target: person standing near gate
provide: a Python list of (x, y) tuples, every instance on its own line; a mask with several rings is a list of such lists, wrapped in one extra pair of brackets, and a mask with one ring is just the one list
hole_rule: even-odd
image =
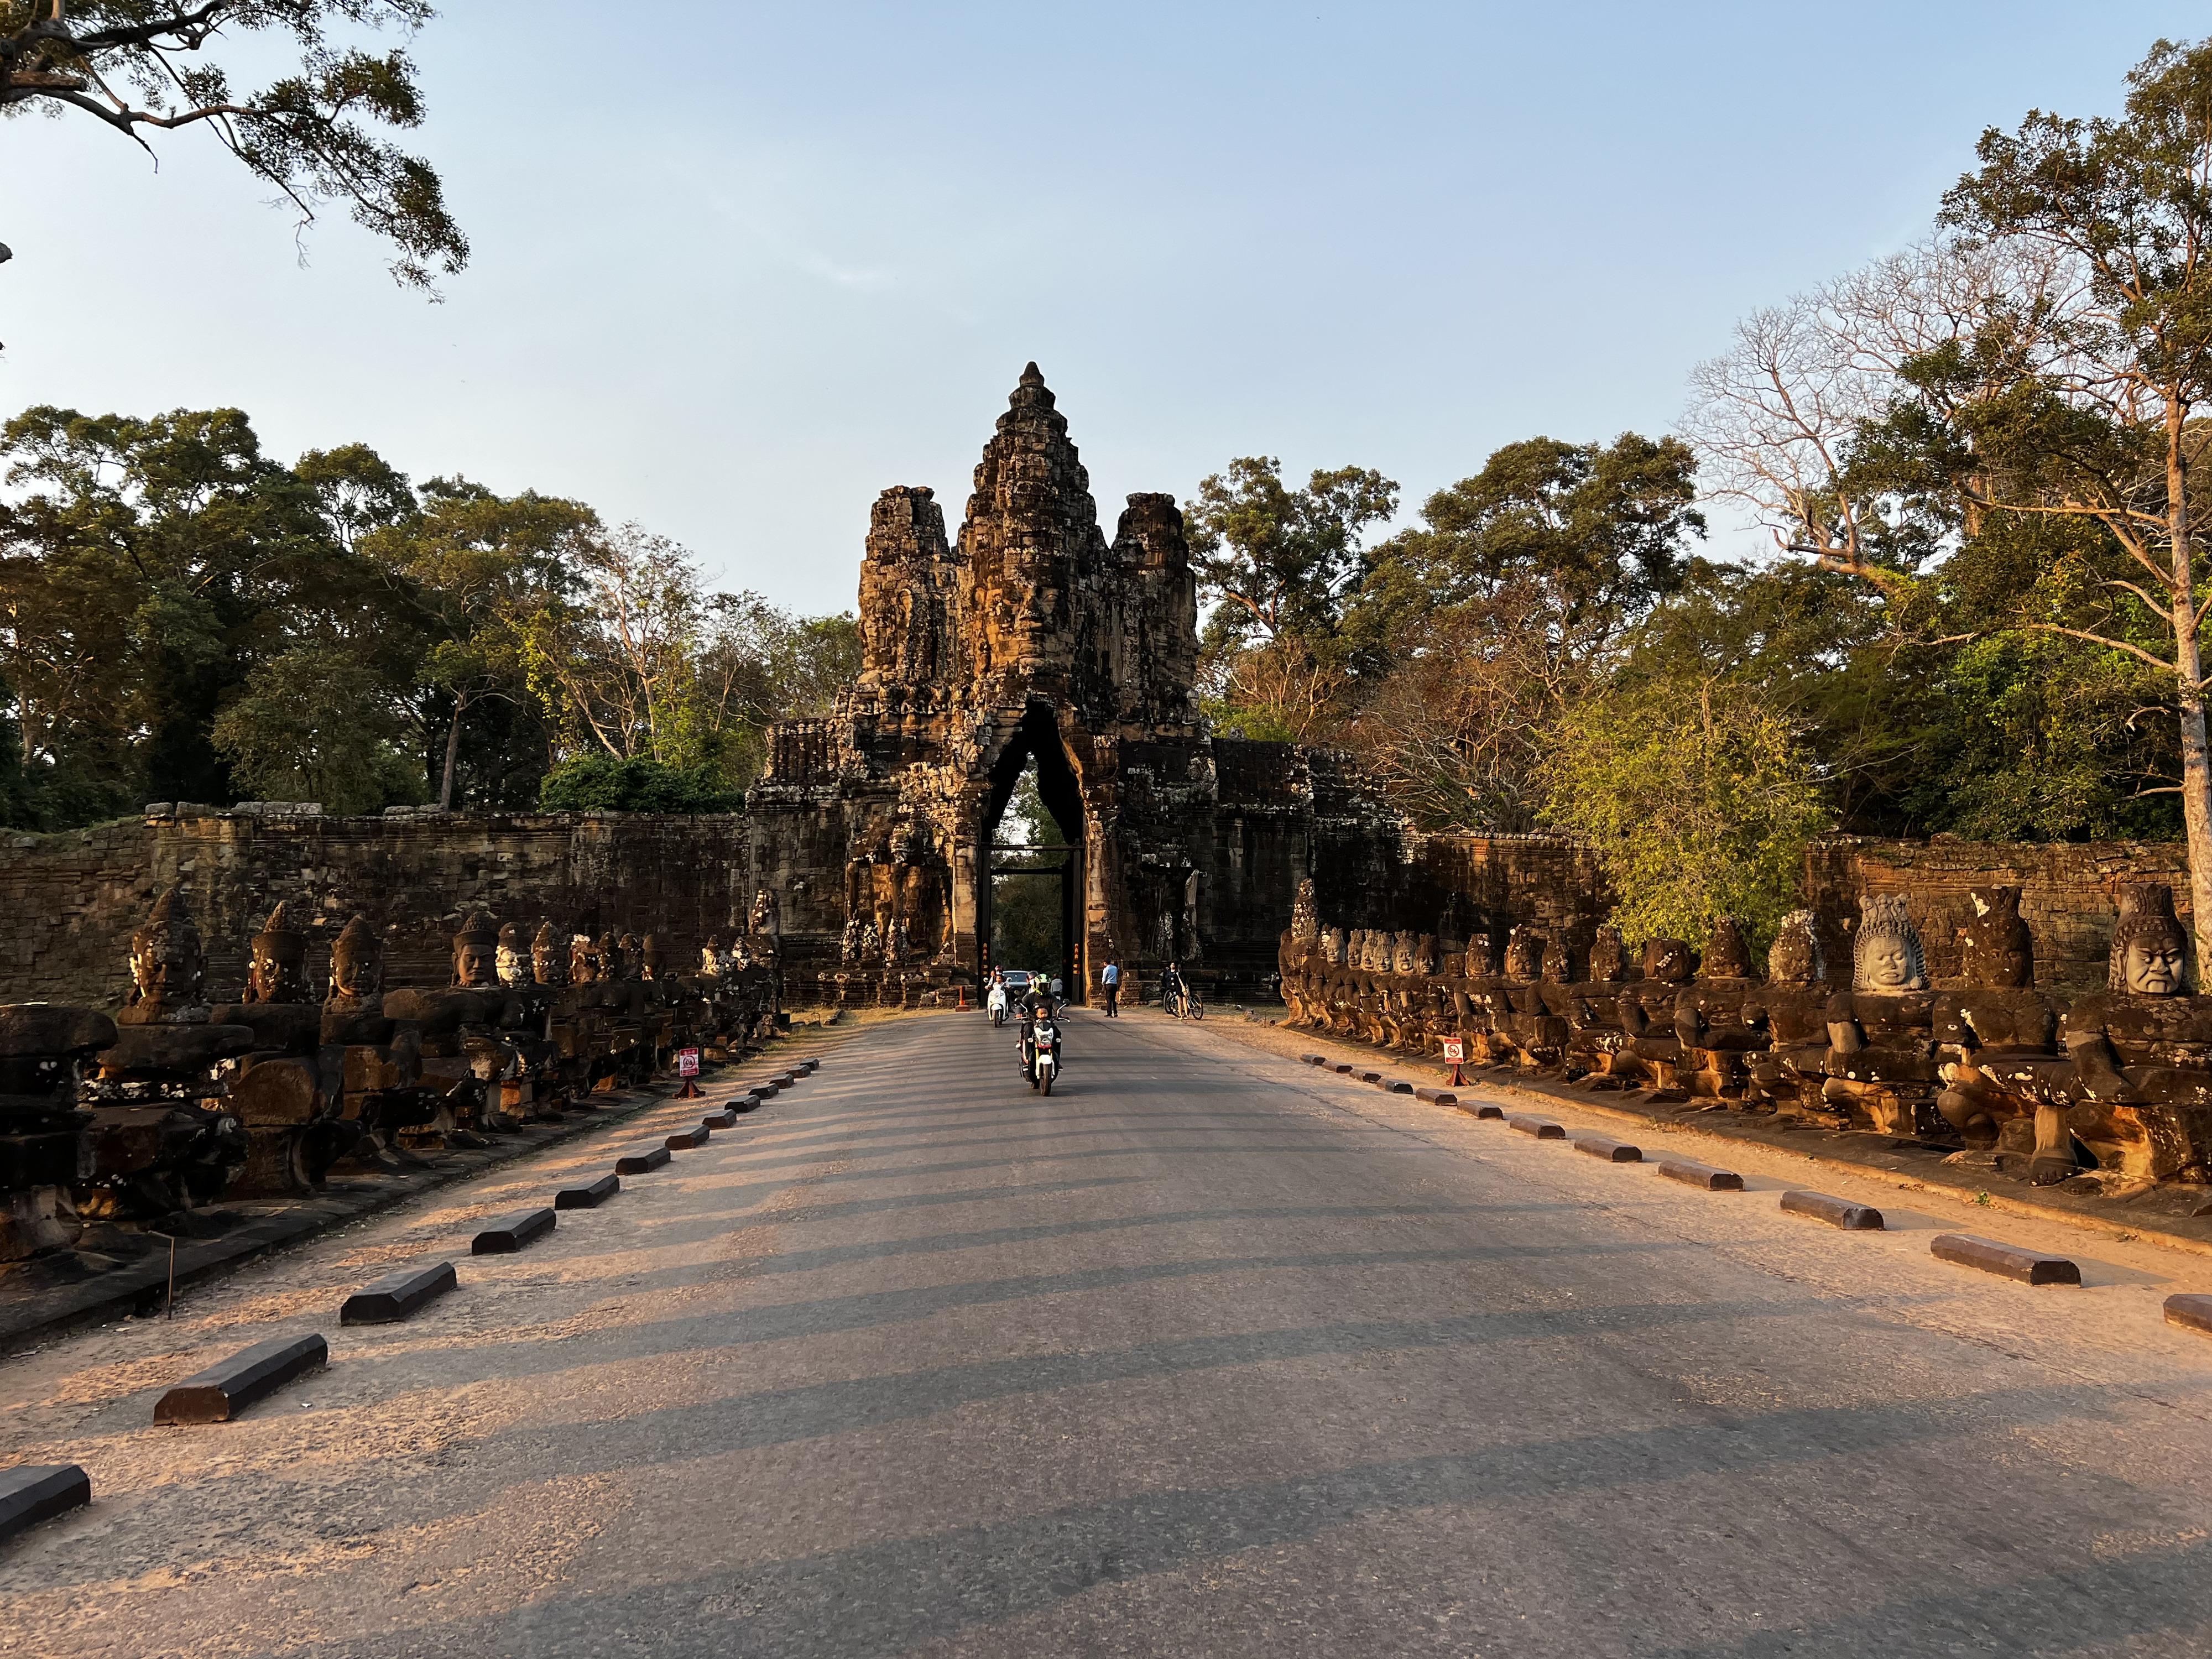
[(1105, 1017), (1109, 1018), (1117, 1018), (1117, 1002), (1120, 970), (1116, 963), (1109, 959), (1105, 964), (1102, 973), (1102, 982), (1104, 996)]

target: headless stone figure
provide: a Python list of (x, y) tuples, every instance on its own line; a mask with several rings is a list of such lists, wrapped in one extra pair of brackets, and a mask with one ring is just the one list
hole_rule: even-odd
[(1768, 1041), (1765, 1050), (1747, 1055), (1750, 1087), (1762, 1104), (1783, 1113), (1820, 1112), (1827, 1109), (1822, 1092), (1830, 1038), (1826, 1012), (1831, 998), (1824, 956), (1809, 909), (1797, 909), (1786, 915), (1769, 951), (1766, 981), (1744, 994), (1745, 1018), (1762, 1023)]
[(1827, 1016), (1831, 1045), (1823, 1097), (1882, 1133), (1910, 1138), (1919, 1133), (1918, 1106), (1932, 1101), (1938, 1079), (1934, 1033), (1934, 995), (1929, 991), (1921, 940), (1902, 895), (1868, 895), (1862, 899), (1862, 919), (1854, 943), (1854, 989), (1832, 996)]
[(1628, 1041), (1620, 1024), (1619, 1000), (1630, 974), (1629, 957), (1619, 928), (1607, 923), (1596, 927), (1586, 959), (1587, 980), (1567, 986), (1563, 1011), (1570, 1028), (1565, 1062), (1568, 1077), (1596, 1089), (1618, 1089), (1630, 1081), (1617, 1068)]
[(1685, 941), (1657, 936), (1645, 942), (1641, 978), (1624, 987), (1616, 1005), (1626, 1045), (1620, 1058), (1626, 1070), (1638, 1071), (1663, 1099), (1680, 1100), (1688, 1098), (1680, 1075), (1682, 1048), (1674, 1030), (1675, 1004), (1684, 986), (1692, 979), (1697, 957)]
[[(2162, 884), (2124, 884), (2109, 964), (2108, 990), (2075, 1001), (2065, 1018), (2064, 1041), (2073, 1067), (2063, 1123), (2095, 1154), (2101, 1166), (2139, 1178), (2202, 1182), (2212, 1175), (2212, 997), (2186, 994), (2187, 935), (2174, 915), (2171, 890)], [(2038, 1157), (2047, 1155), (2039, 1113)]]
[(1759, 983), (1749, 949), (1736, 919), (1722, 915), (1714, 920), (1712, 934), (1695, 981), (1677, 994), (1673, 1025), (1683, 1055), (1682, 1069), (1692, 1097), (1743, 1103), (1747, 1095), (1749, 1056), (1768, 1045), (1764, 1014), (1756, 997)]

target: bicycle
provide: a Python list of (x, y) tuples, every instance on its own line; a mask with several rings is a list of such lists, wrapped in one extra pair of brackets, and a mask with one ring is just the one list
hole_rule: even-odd
[(1174, 1018), (1202, 1021), (1204, 1015), (1202, 1006), (1194, 989), (1186, 984), (1172, 1000), (1169, 1011)]

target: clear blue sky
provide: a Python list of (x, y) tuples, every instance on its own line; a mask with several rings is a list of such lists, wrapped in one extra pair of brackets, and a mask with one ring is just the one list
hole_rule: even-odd
[(1234, 454), (1278, 453), (1290, 471), (1359, 462), (1401, 481), (1411, 505), (1522, 435), (1599, 438), (1673, 422), (1692, 363), (1723, 349), (1735, 317), (1917, 236), (1985, 124), (2012, 125), (2030, 107), (2106, 113), (2152, 40), (2212, 31), (2212, 9), (2175, 3), (1649, 4), (1039, 5), (668, 3), (631, 9), (550, 0), (458, 0), (415, 44), (431, 107), (416, 143), (440, 165), (477, 257), (436, 307), (390, 284), (378, 246), (339, 218), (325, 221), (296, 264), (289, 218), (203, 137), (158, 139), (162, 167), (82, 119), (0, 124), (0, 413), (45, 401), (95, 410), (241, 405), (276, 454), (364, 440), (403, 469), (575, 495), (685, 542), (717, 580), (808, 611), (850, 607), (870, 501), (890, 483), (932, 484), (957, 521), (976, 455), (1025, 359), (1038, 360), (1070, 416), (1108, 525), (1130, 490), (1189, 491)]

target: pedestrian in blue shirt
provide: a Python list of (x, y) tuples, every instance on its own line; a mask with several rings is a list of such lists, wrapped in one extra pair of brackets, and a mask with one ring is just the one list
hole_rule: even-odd
[(1104, 966), (1102, 975), (1105, 1006), (1105, 1018), (1117, 1018), (1117, 1005), (1120, 970), (1116, 963), (1110, 959)]

